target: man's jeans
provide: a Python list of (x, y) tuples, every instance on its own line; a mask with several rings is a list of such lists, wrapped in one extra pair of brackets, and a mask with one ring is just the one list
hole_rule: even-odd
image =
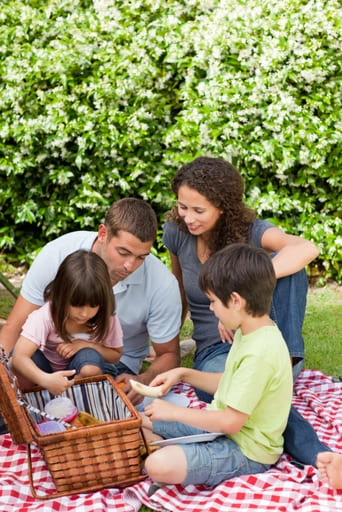
[[(305, 314), (308, 285), (305, 269), (290, 276), (278, 279), (276, 288), (273, 295), (271, 311), (271, 317), (278, 326), (289, 348), (289, 352), (295, 363), (293, 370), (294, 380), (297, 378), (303, 365), (304, 355), (304, 341), (302, 335), (302, 328)], [(297, 463), (315, 466), (318, 453), (331, 450), (321, 442), (311, 424), (303, 418), (297, 410), (292, 406), (290, 410), (287, 426), (284, 433), (284, 449)], [(231, 345), (227, 342), (216, 344), (203, 350), (198, 354), (196, 353), (193, 367), (198, 370), (210, 372), (224, 372), (226, 358)], [(196, 390), (198, 397), (202, 400), (209, 403), (213, 396), (200, 390)]]

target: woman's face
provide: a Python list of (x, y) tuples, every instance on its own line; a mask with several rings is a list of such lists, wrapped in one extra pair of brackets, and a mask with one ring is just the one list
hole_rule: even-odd
[(185, 185), (181, 185), (178, 191), (178, 213), (180, 217), (182, 217), (190, 233), (197, 236), (199, 235), (203, 235), (214, 229), (222, 211), (207, 200), (207, 198), (195, 190)]

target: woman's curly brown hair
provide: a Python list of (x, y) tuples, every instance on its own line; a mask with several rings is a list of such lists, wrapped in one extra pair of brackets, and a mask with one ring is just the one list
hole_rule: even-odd
[[(201, 194), (213, 205), (223, 211), (215, 227), (211, 232), (208, 241), (209, 251), (213, 253), (230, 244), (247, 242), (251, 226), (256, 217), (255, 211), (247, 207), (243, 202), (244, 184), (241, 175), (230, 163), (222, 159), (209, 157), (199, 157), (190, 163), (183, 166), (174, 177), (172, 183), (172, 189), (177, 198), (180, 186), (185, 185)], [(189, 233), (186, 225), (178, 213), (177, 206), (169, 214), (168, 219), (176, 223), (183, 231)]]

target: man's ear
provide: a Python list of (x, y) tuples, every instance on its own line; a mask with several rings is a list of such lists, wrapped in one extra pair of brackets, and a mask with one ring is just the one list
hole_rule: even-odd
[(98, 229), (98, 237), (97, 237), (99, 242), (103, 243), (106, 241), (107, 237), (107, 229), (105, 225), (101, 223)]

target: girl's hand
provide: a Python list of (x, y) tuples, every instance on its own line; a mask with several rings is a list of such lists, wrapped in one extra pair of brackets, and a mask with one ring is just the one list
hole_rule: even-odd
[(144, 414), (148, 417), (150, 421), (156, 421), (160, 420), (167, 421), (176, 421), (180, 419), (177, 414), (177, 411), (179, 411), (180, 407), (170, 403), (164, 400), (154, 399), (152, 403), (145, 407)]
[(227, 342), (231, 344), (233, 343), (234, 333), (233, 331), (225, 329), (225, 328), (221, 322), (220, 320), (218, 323), (218, 328), (221, 340), (223, 343)]
[(84, 342), (85, 341), (80, 339), (76, 339), (71, 342), (63, 342), (57, 345), (56, 351), (59, 355), (65, 359), (69, 359), (71, 358), (79, 351), (83, 348), (86, 348), (88, 345)]
[(77, 370), (66, 370), (64, 371), (59, 371), (52, 373), (47, 373), (44, 379), (41, 384), (41, 385), (54, 395), (58, 396), (65, 391), (74, 384), (74, 379), (68, 379), (68, 377), (74, 376)]

